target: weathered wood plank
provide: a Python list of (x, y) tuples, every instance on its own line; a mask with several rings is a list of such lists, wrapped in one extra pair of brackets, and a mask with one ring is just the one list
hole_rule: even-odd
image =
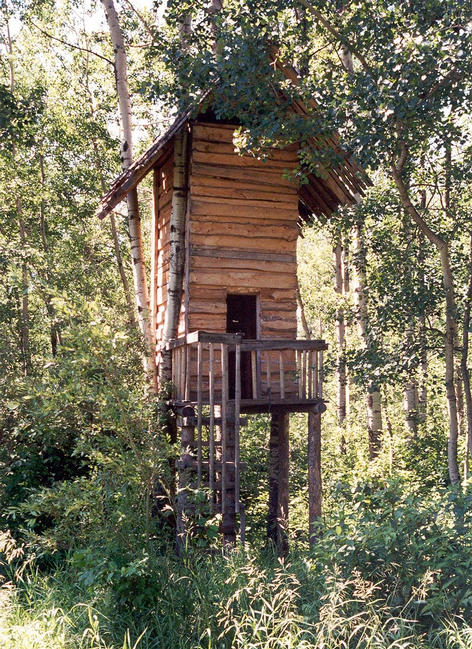
[(206, 217), (216, 216), (220, 218), (226, 216), (233, 218), (255, 219), (258, 217), (267, 221), (281, 221), (296, 224), (299, 217), (297, 208), (289, 209), (283, 209), (276, 204), (272, 206), (260, 206), (255, 203), (251, 204), (246, 204), (228, 200), (207, 201), (202, 199), (191, 198), (191, 219), (193, 223), (202, 216)]
[(297, 197), (297, 185), (294, 181), (282, 184), (280, 181), (280, 174), (274, 175), (273, 179), (274, 183), (264, 182), (259, 181), (260, 172), (256, 172), (256, 178), (241, 179), (215, 176), (215, 168), (212, 168), (213, 173), (209, 175), (203, 175), (195, 172), (196, 165), (193, 166), (193, 172), (190, 176), (190, 184), (191, 190), (201, 188), (202, 192), (208, 189), (213, 189), (217, 191), (224, 189), (231, 192), (231, 190), (247, 192), (249, 195), (254, 194), (272, 194), (276, 188), (278, 194), (286, 199)]
[[(248, 236), (244, 238), (244, 245), (247, 249), (256, 250), (260, 252), (269, 251), (287, 253), (293, 253), (295, 240), (289, 240), (271, 237)], [(193, 242), (197, 245), (202, 245), (206, 244), (215, 246), (219, 245), (231, 248), (242, 245), (242, 238), (238, 236), (230, 234), (220, 234), (194, 233), (192, 237)]]
[(232, 142), (218, 142), (206, 140), (197, 136), (193, 137), (192, 148), (193, 152), (198, 152), (215, 154), (220, 155), (231, 155), (245, 158), (266, 164), (276, 161), (288, 162), (298, 164), (298, 159), (295, 151), (288, 151), (281, 149), (267, 149), (265, 163), (264, 160), (246, 153), (241, 156), (237, 151)]
[[(259, 287), (270, 286), (275, 281), (271, 273), (266, 273), (250, 271), (234, 271), (227, 275), (222, 275), (220, 269), (203, 269), (190, 272), (190, 282), (195, 283), (202, 282), (206, 284), (211, 284), (223, 286), (253, 287)], [(280, 274), (278, 277), (279, 286), (287, 288), (292, 288), (296, 287), (296, 278), (292, 275), (286, 275)]]
[(226, 167), (202, 163), (198, 163), (194, 161), (192, 165), (192, 174), (200, 176), (208, 176), (214, 178), (232, 179), (243, 180), (250, 183), (258, 185), (267, 184), (280, 189), (280, 187), (297, 187), (297, 180), (286, 178), (281, 170), (255, 169), (239, 168), (234, 166)]
[(295, 170), (299, 162), (293, 161), (280, 161), (272, 159), (263, 161), (253, 157), (245, 156), (240, 156), (235, 154), (208, 153), (195, 150), (192, 153), (192, 159), (195, 164), (201, 164), (218, 166), (237, 167), (249, 169), (255, 169), (272, 170), (282, 172), (286, 170)]
[(229, 269), (258, 270), (262, 272), (270, 272), (277, 276), (281, 275), (291, 275), (296, 273), (296, 266), (295, 262), (286, 262), (283, 264), (275, 263), (271, 261), (252, 259), (239, 259), (219, 257), (193, 257), (191, 263), (192, 270), (199, 269)]
[(240, 246), (245, 245), (244, 239), (259, 239), (263, 238), (290, 241), (295, 243), (298, 235), (298, 231), (296, 223), (270, 224), (264, 222), (257, 224), (257, 227), (244, 221), (209, 221), (195, 220), (190, 222), (190, 230), (191, 234), (202, 234), (214, 236), (222, 235), (237, 236), (241, 238)]
[(219, 247), (201, 246), (192, 246), (190, 250), (190, 255), (195, 256), (234, 259), (254, 259), (262, 261), (280, 262), (287, 263), (296, 263), (296, 254), (283, 254), (264, 252), (266, 253), (243, 249), (223, 249)]

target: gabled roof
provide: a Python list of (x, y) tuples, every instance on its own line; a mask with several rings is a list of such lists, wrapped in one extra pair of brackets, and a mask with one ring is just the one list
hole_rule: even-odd
[[(341, 205), (348, 205), (357, 203), (356, 194), (363, 194), (364, 189), (371, 184), (366, 174), (356, 162), (340, 147), (337, 134), (321, 138), (314, 136), (309, 139), (314, 149), (330, 148), (342, 162), (329, 168), (319, 167), (318, 174), (307, 174), (308, 183), (301, 185), (299, 192), (300, 204), (300, 216), (304, 221), (311, 214), (328, 217)], [(141, 181), (152, 169), (167, 150), (166, 146), (172, 139), (192, 118), (198, 112), (198, 108), (210, 94), (212, 90), (207, 90), (202, 97), (198, 106), (194, 104), (181, 114), (161, 137), (155, 140), (151, 146), (125, 171), (116, 178), (108, 192), (102, 197), (96, 214), (101, 219), (108, 215)], [(295, 84), (300, 83), (294, 68), (283, 65), (276, 56), (276, 52), (272, 50), (271, 54), (273, 63), (285, 76)], [(291, 101), (291, 108), (295, 113), (308, 116), (311, 110), (317, 110), (316, 102), (309, 100), (308, 106), (300, 101)]]

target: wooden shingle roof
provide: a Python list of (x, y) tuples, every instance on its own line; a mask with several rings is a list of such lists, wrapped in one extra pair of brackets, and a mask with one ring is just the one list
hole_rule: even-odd
[[(316, 150), (328, 147), (339, 162), (328, 167), (319, 165), (316, 175), (312, 173), (307, 174), (308, 183), (301, 185), (299, 191), (301, 220), (306, 220), (311, 214), (328, 217), (340, 206), (356, 204), (358, 198), (371, 183), (363, 169), (341, 148), (337, 134), (322, 138), (315, 136), (309, 138), (310, 144)], [(198, 111), (198, 106), (193, 104), (175, 120), (163, 135), (155, 140), (152, 145), (123, 172), (115, 180), (109, 190), (101, 199), (96, 215), (101, 219), (108, 215), (141, 181), (152, 169), (166, 152), (167, 146), (176, 134), (189, 123)], [(281, 63), (273, 50), (271, 54), (273, 64), (284, 76), (295, 84), (300, 82), (294, 69)], [(307, 105), (301, 101), (291, 101), (291, 108), (295, 113), (308, 117), (311, 111), (318, 110), (315, 102), (310, 100)], [(208, 89), (199, 102), (200, 106), (211, 93)]]

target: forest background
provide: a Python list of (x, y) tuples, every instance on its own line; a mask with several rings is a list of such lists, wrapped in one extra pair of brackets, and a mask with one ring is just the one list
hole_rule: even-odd
[[(158, 399), (150, 388), (145, 311), (137, 309), (146, 277), (132, 272), (130, 238), (138, 237), (148, 260), (151, 188), (144, 183), (138, 197), (142, 235), (123, 204), (103, 223), (94, 217), (101, 196), (119, 171), (123, 131), (114, 72), (117, 62), (102, 4), (78, 0), (3, 0), (1, 5), (0, 124), (0, 315), (2, 336), (0, 390), (0, 643), (2, 647), (150, 647), (469, 647), (472, 641), (471, 518), (470, 460), (472, 433), (469, 344), (472, 287), (471, 164), (471, 54), (472, 4), (467, 0), (361, 0), (347, 4), (314, 0), (140, 3), (125, 0), (116, 6), (131, 97), (135, 158), (171, 121), (177, 112), (212, 84), (216, 115), (242, 121), (237, 147), (262, 156), (264, 148), (337, 131), (344, 149), (359, 160), (374, 184), (354, 207), (340, 210), (328, 220), (312, 220), (299, 240), (300, 336), (325, 336), (330, 346), (325, 363), (327, 411), (323, 418), (323, 512), (314, 548), (307, 548), (305, 417), (295, 414), (291, 422), (290, 555), (280, 561), (266, 543), (267, 419), (254, 416), (244, 440), (244, 497), (248, 511), (248, 544), (226, 557), (218, 552), (217, 521), (208, 516), (204, 534), (197, 535), (184, 557), (175, 557), (172, 506), (156, 515), (153, 486), (169, 480), (169, 459), (178, 453), (165, 437)], [(303, 124), (286, 116), (285, 106), (274, 104), (272, 88), (282, 87), (289, 97), (314, 98), (318, 107)], [(300, 73), (300, 85), (289, 84), (269, 65), (269, 44)], [(301, 147), (304, 170), (328, 162), (325, 151)]]

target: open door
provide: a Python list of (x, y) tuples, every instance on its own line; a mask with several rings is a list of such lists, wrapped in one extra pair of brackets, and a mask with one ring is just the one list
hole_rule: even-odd
[[(243, 338), (252, 339), (257, 339), (257, 295), (228, 294), (226, 299), (227, 309), (227, 320), (226, 329), (227, 333), (241, 333)], [(251, 356), (250, 352), (243, 352), (241, 355), (241, 398), (248, 399), (252, 398), (252, 377)], [(228, 362), (229, 376), (229, 392), (230, 398), (234, 398), (235, 384), (235, 357), (234, 352), (229, 354)]]

